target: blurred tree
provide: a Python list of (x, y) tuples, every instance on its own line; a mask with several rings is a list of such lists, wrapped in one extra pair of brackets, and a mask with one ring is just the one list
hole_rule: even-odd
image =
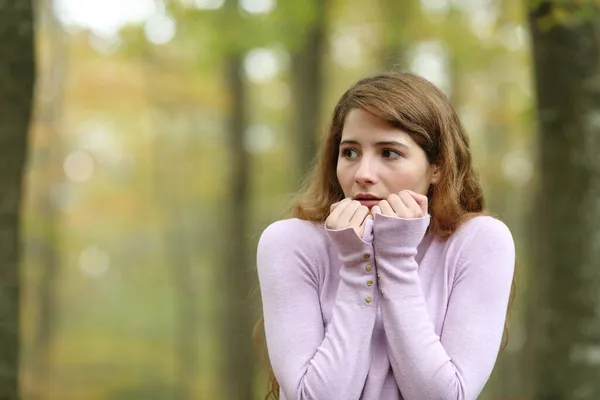
[(305, 3), (305, 7), (312, 12), (308, 20), (300, 42), (292, 53), (292, 89), (294, 112), (292, 121), (295, 141), (298, 177), (302, 180), (308, 171), (316, 153), (319, 134), (319, 129), (323, 99), (323, 62), (325, 57), (327, 42), (327, 20), (329, 0), (313, 0), (309, 3)]
[[(175, 298), (174, 304), (176, 309), (175, 330), (176, 381), (175, 388), (175, 400), (189, 400), (194, 398), (194, 390), (198, 368), (198, 343), (199, 337), (197, 303), (192, 269), (193, 263), (192, 250), (194, 246), (192, 242), (193, 238), (188, 228), (193, 220), (192, 216), (194, 211), (191, 207), (187, 207), (181, 203), (181, 197), (177, 198), (171, 194), (161, 196), (161, 202), (168, 216), (164, 237)], [(166, 182), (170, 179), (171, 184), (174, 180), (172, 174), (169, 178), (162, 174), (160, 180), (162, 184), (157, 192), (173, 192), (173, 186)]]
[[(191, 140), (193, 128), (186, 125), (183, 132), (177, 130), (181, 128), (181, 114), (185, 113), (186, 120), (190, 122), (191, 106), (182, 103), (186, 100), (176, 98), (168, 86), (173, 86), (173, 82), (157, 80), (155, 76), (170, 76), (176, 67), (178, 76), (189, 76), (182, 63), (173, 62), (170, 58), (171, 54), (164, 52), (160, 56), (157, 48), (147, 43), (143, 50), (146, 66), (149, 101), (155, 110), (153, 121), (154, 136), (152, 149), (153, 169), (153, 196), (161, 212), (163, 228), (161, 234), (165, 249), (166, 262), (173, 289), (175, 314), (174, 321), (174, 349), (175, 367), (174, 400), (187, 400), (195, 398), (195, 384), (197, 380), (199, 348), (198, 309), (193, 270), (194, 258), (195, 238), (192, 232), (198, 211), (196, 205), (189, 201), (189, 187), (181, 182), (189, 182), (189, 177), (182, 168), (195, 160), (196, 149)], [(178, 80), (177, 84), (184, 85), (186, 80)]]
[[(255, 285), (254, 270), (246, 240), (248, 230), (250, 193), (249, 189), (250, 171), (250, 157), (244, 145), (245, 135), (248, 124), (247, 93), (243, 72), (244, 46), (237, 42), (227, 43), (229, 52), (225, 56), (226, 83), (229, 100), (228, 140), (229, 157), (227, 161), (228, 179), (227, 199), (223, 202), (222, 213), (224, 226), (221, 246), (223, 259), (223, 264), (220, 273), (220, 282), (222, 293), (222, 332), (223, 370), (222, 383), (226, 399), (249, 400), (253, 398), (253, 382), (255, 375), (255, 361), (251, 338), (255, 318), (248, 298)], [(224, 7), (227, 29), (240, 34), (248, 33), (239, 29), (241, 22), (238, 0), (227, 0)]]
[(0, 176), (0, 237), (0, 251), (2, 258), (0, 265), (0, 345), (2, 349), (0, 353), (0, 397), (4, 399), (19, 399), (19, 393), (20, 311), (20, 284), (19, 273), (20, 251), (20, 213), (22, 193), (22, 179), (26, 158), (26, 147), (32, 108), (35, 72), (33, 4), (30, 0), (9, 0), (1, 3), (0, 10), (0, 85), (0, 158), (2, 165)]
[(38, 285), (35, 329), (29, 354), (33, 357), (32, 374), (35, 385), (35, 396), (39, 396), (48, 390), (51, 361), (51, 347), (53, 336), (53, 326), (56, 316), (56, 288), (59, 262), (58, 239), (58, 212), (56, 205), (55, 189), (62, 171), (60, 159), (61, 149), (60, 121), (63, 113), (64, 99), (64, 84), (67, 73), (67, 61), (66, 46), (61, 25), (54, 12), (53, 0), (39, 0), (36, 9), (36, 17), (39, 29), (43, 31), (48, 39), (50, 58), (50, 69), (41, 84), (47, 89), (39, 95), (40, 99), (36, 119), (45, 129), (39, 156), (44, 168), (39, 180), (34, 186), (39, 193), (36, 197), (36, 213), (39, 220), (41, 233), (37, 243), (37, 253), (41, 274)]
[(404, 3), (394, 0), (380, 0), (380, 4), (382, 19), (381, 30), (382, 28), (383, 43), (381, 47), (382, 66), (387, 70), (391, 70), (404, 71), (408, 69), (408, 50), (414, 39), (411, 35), (412, 26), (411, 22), (415, 20), (417, 10), (419, 2), (411, 1)]
[[(519, 53), (508, 51), (503, 42), (487, 48), (489, 79), (493, 84), (494, 90), (487, 107), (484, 149), (489, 183), (485, 188), (486, 208), (492, 213), (497, 216), (510, 227), (514, 239), (518, 241), (518, 225), (523, 218), (527, 209), (523, 191), (508, 179), (504, 166), (508, 154), (515, 148), (516, 139), (523, 133), (511, 128), (514, 123), (514, 106), (511, 101), (514, 96), (515, 83), (514, 70), (504, 66), (516, 64)], [(520, 279), (522, 264), (518, 252), (517, 260), (503, 340), (503, 346), (507, 346), (500, 353), (490, 380), (483, 395), (489, 394), (491, 398), (498, 399), (514, 398), (522, 394), (522, 373), (520, 365), (522, 351), (517, 347), (516, 334), (523, 322), (519, 320), (515, 304), (516, 294), (523, 283)], [(515, 22), (513, 17), (514, 1), (506, 0), (495, 4), (496, 14), (493, 25), (493, 34), (499, 36), (515, 30)], [(453, 88), (453, 97), (464, 97), (465, 87), (461, 96), (458, 85)], [(454, 60), (455, 64), (465, 63), (464, 57)], [(469, 70), (459, 67), (463, 74)], [(517, 7), (522, 7), (520, 1)], [(509, 343), (514, 348), (508, 348)]]
[(597, 263), (600, 258), (600, 208), (597, 203), (600, 195), (600, 47), (597, 28), (600, 22), (600, 12), (596, 2), (530, 1), (529, 18), (532, 38), (539, 125), (539, 185), (535, 201), (531, 240), (534, 260), (531, 280), (532, 300), (529, 310), (528, 346), (532, 365), (532, 399), (600, 399), (600, 364), (598, 360), (600, 337), (599, 295), (600, 291), (600, 270)]

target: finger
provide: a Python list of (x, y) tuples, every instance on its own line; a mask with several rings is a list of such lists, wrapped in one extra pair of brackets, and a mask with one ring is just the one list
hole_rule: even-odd
[(339, 202), (336, 202), (330, 205), (330, 214), (336, 209), (341, 202), (342, 201), (337, 201)]
[(371, 221), (373, 220), (373, 216), (370, 214), (368, 214), (361, 225), (359, 227), (356, 231), (359, 237), (362, 238), (364, 232), (365, 226), (366, 228), (367, 221), (371, 220)]
[(365, 232), (365, 228), (367, 225), (367, 221), (373, 221), (373, 217), (371, 214), (367, 214), (367, 216), (363, 222), (364, 223), (360, 224), (359, 231), (360, 229), (360, 237), (362, 238), (363, 233)]
[(399, 197), (406, 207), (410, 218), (419, 218), (423, 216), (421, 208), (411, 194), (406, 191), (402, 191), (398, 194)]
[(420, 194), (410, 190), (406, 190), (413, 198), (416, 201), (420, 208), (422, 212), (422, 216), (427, 215), (428, 211), (428, 197), (425, 195)]
[(359, 227), (364, 223), (365, 219), (369, 214), (369, 210), (368, 207), (361, 205), (356, 211), (351, 220), (351, 226), (355, 228), (355, 229)]
[(371, 215), (375, 216), (376, 214), (380, 214), (382, 213), (380, 207), (376, 205), (377, 206), (373, 206), (371, 210)]
[(338, 219), (338, 226), (348, 226), (357, 210), (361, 205), (357, 200), (351, 200), (345, 207)]
[(394, 193), (388, 196), (387, 200), (390, 205), (394, 211), (394, 213), (397, 217), (404, 218), (408, 218), (410, 217), (408, 209), (402, 200), (399, 195)]
[(349, 202), (353, 199), (349, 198), (346, 198), (334, 204), (330, 207), (332, 207), (332, 212), (331, 210), (330, 216), (332, 220), (336, 220), (342, 212), (344, 209), (346, 204), (351, 203)]
[(381, 211), (382, 215), (395, 216), (395, 213), (393, 209), (387, 200), (381, 200), (378, 204), (379, 207)]
[(328, 217), (325, 222), (325, 227), (332, 229), (337, 229), (337, 225), (336, 225), (340, 215), (344, 209), (346, 204), (348, 204), (351, 200), (351, 198), (346, 198), (341, 201), (336, 203), (335, 202), (335, 206)]

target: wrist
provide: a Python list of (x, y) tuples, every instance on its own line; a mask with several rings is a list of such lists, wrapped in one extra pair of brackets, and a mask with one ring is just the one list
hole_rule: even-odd
[(426, 232), (430, 222), (430, 215), (428, 214), (419, 218), (402, 218), (380, 214), (376, 214), (373, 226), (373, 244), (377, 253), (404, 253), (416, 248), (422, 240)]

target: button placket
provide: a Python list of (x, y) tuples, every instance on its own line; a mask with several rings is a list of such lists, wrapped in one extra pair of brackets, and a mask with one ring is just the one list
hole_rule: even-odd
[(376, 272), (376, 277), (377, 283), (379, 287), (379, 290), (382, 297), (383, 297), (384, 293), (382, 289), (381, 288), (380, 276), (379, 272)]
[[(365, 267), (365, 271), (368, 273), (372, 272), (373, 268), (372, 264), (367, 264)], [(363, 260), (367, 261), (371, 259), (371, 254), (369, 253), (364, 253), (363, 256)], [(372, 296), (366, 296), (364, 300), (367, 304), (371, 303), (373, 299)], [(373, 281), (374, 280), (370, 279), (366, 282), (368, 288), (373, 286)]]

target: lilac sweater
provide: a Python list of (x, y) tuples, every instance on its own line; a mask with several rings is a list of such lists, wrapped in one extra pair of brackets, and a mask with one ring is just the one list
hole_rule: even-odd
[(281, 388), (281, 400), (303, 399), (320, 400), (396, 399), (415, 400), (476, 399), (490, 375), (500, 348), (515, 261), (514, 243), (510, 231), (502, 222), (491, 217), (477, 217), (464, 224), (450, 238), (442, 240), (426, 232), (431, 217), (404, 219), (377, 214), (374, 222), (368, 221), (362, 241), (351, 228), (333, 231), (317, 224), (297, 219), (282, 220), (271, 224), (262, 234), (257, 250), (258, 273), (262, 297), (267, 345), (272, 366)]

